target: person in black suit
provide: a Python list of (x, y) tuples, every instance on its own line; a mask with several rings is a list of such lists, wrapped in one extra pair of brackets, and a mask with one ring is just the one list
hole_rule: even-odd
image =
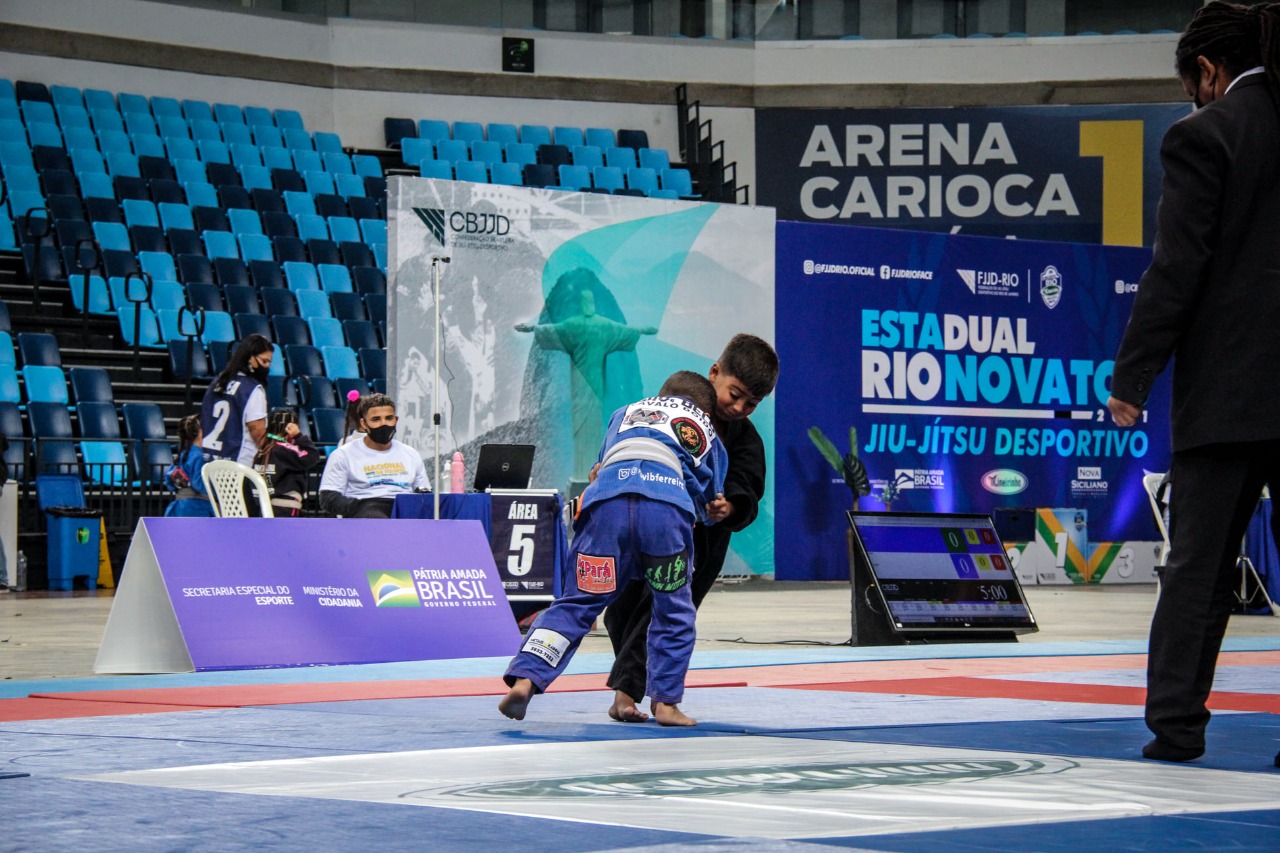
[(1232, 604), (1237, 554), (1264, 482), (1280, 483), (1280, 238), (1280, 2), (1252, 7), (1213, 1), (1199, 10), (1179, 41), (1176, 54), (1177, 71), (1197, 110), (1168, 129), (1160, 151), (1164, 177), (1152, 263), (1142, 278), (1115, 364), (1109, 408), (1117, 425), (1128, 427), (1139, 421), (1153, 382), (1173, 357), (1172, 458), (1171, 550), (1150, 632), (1145, 720), (1155, 737), (1142, 750), (1149, 760), (1190, 761), (1204, 754), (1208, 696)]

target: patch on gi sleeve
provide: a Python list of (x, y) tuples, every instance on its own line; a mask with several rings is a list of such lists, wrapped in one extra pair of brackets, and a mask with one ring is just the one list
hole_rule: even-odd
[(616, 591), (617, 578), (615, 557), (598, 557), (579, 553), (577, 557), (575, 570), (578, 588), (582, 592), (593, 594), (608, 594)]
[(529, 633), (525, 643), (521, 648), (522, 653), (527, 652), (540, 658), (553, 667), (557, 667), (570, 646), (570, 642), (568, 638), (558, 632), (543, 628), (538, 628)]
[(646, 582), (654, 592), (667, 593), (682, 589), (689, 581), (689, 563), (687, 551), (667, 556), (640, 555), (641, 564)]

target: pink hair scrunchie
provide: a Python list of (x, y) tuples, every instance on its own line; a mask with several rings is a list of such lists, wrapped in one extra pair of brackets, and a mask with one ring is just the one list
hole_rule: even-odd
[(360, 394), (357, 390), (351, 389), (346, 396), (348, 402), (355, 402), (360, 398)]

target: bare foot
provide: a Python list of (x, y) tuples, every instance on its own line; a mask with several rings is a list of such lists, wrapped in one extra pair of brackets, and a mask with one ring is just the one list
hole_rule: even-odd
[(656, 722), (663, 726), (695, 726), (697, 721), (683, 713), (676, 704), (663, 703), (655, 701), (650, 705)]
[(614, 702), (608, 711), (609, 717), (616, 721), (635, 723), (646, 722), (650, 716), (636, 707), (636, 700), (619, 689), (615, 694)]
[(510, 719), (523, 720), (533, 694), (533, 684), (528, 678), (521, 678), (516, 681), (507, 694), (500, 702), (498, 707), (501, 713)]

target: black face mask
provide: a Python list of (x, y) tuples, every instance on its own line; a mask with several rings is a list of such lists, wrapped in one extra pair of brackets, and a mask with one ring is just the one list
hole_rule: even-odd
[(366, 431), (366, 435), (376, 444), (384, 445), (390, 443), (395, 434), (396, 428), (394, 425), (383, 425), (371, 428)]
[(265, 388), (268, 379), (270, 368), (268, 367), (256, 367), (250, 369), (249, 374), (261, 385)]

